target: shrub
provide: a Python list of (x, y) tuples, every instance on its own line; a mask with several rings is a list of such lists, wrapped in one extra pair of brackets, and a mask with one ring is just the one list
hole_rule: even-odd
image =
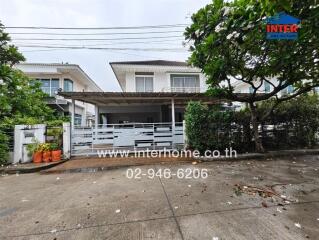
[(9, 140), (6, 134), (5, 134), (0, 131), (0, 163), (1, 165), (6, 164), (8, 157), (9, 148), (8, 146)]
[[(249, 109), (244, 109), (240, 111), (223, 110), (219, 107), (209, 107), (199, 102), (190, 102), (187, 107), (185, 115), (186, 127), (186, 133), (188, 141), (188, 145), (190, 149), (196, 149), (202, 152), (206, 150), (218, 150), (222, 151), (231, 147), (239, 152), (243, 152), (254, 151), (254, 145), (253, 143)], [(307, 148), (314, 147), (318, 143), (319, 121), (319, 100), (317, 95), (309, 96), (305, 95), (281, 104), (268, 118), (260, 122), (262, 140), (265, 147), (270, 150), (290, 148)], [(264, 115), (264, 112), (269, 111), (270, 100), (260, 104), (259, 112), (259, 116)]]

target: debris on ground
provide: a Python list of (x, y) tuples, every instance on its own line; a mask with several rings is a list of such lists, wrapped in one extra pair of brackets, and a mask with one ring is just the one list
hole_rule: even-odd
[(234, 191), (237, 196), (239, 196), (243, 193), (254, 196), (258, 195), (263, 198), (272, 198), (272, 202), (274, 202), (276, 201), (275, 197), (277, 197), (281, 199), (284, 203), (288, 204), (292, 201), (290, 199), (288, 202), (288, 198), (287, 196), (278, 194), (273, 188), (273, 186), (272, 186), (265, 188), (253, 186), (243, 185), (235, 184), (235, 186)]
[(232, 205), (232, 202), (228, 201), (227, 203), (228, 205)]
[(301, 228), (301, 227), (300, 223), (295, 223), (295, 225), (297, 228)]
[(207, 185), (205, 184), (203, 184), (203, 188), (201, 192), (202, 193), (206, 192), (207, 190)]
[(120, 211), (122, 210), (118, 209), (114, 212), (119, 213), (120, 213)]
[(192, 161), (192, 165), (197, 165), (197, 162), (195, 160), (193, 163)]
[(56, 233), (57, 231), (57, 229), (53, 229), (49, 232), (52, 233)]
[(266, 202), (262, 202), (262, 206), (266, 208), (268, 208), (268, 204), (267, 206)]

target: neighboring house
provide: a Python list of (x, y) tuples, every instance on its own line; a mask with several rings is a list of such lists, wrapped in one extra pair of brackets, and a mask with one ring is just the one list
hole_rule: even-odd
[[(273, 91), (273, 85), (276, 86), (277, 86), (278, 82), (277, 82), (276, 78), (274, 78), (270, 80), (270, 83), (269, 83), (265, 81), (263, 83), (260, 87), (259, 86), (260, 82), (254, 82), (254, 86), (258, 87), (260, 88), (258, 89), (257, 93), (268, 93), (272, 91)], [(233, 85), (235, 93), (253, 93), (254, 91), (253, 87), (250, 84), (242, 82), (243, 81), (235, 81)], [(280, 97), (283, 95), (285, 95), (293, 93), (294, 89), (292, 85), (289, 86), (278, 93), (278, 97)]]
[[(68, 92), (102, 92), (102, 89), (81, 69), (79, 65), (73, 64), (64, 64), (54, 63), (50, 64), (42, 63), (21, 63), (14, 66), (30, 77), (38, 80), (42, 83), (41, 88), (44, 92), (48, 94), (47, 104), (65, 116), (71, 116), (72, 108), (72, 102), (58, 95), (59, 91)], [(94, 120), (95, 110), (93, 105), (80, 101), (75, 101), (74, 114), (74, 125), (90, 125)]]

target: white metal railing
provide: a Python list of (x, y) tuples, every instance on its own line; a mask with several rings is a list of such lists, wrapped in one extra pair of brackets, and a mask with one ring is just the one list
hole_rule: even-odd
[(98, 126), (86, 127), (75, 126), (72, 132), (72, 137), (71, 141), (72, 145), (72, 155), (87, 155), (96, 154), (98, 149), (110, 149), (108, 150), (117, 149), (161, 149), (165, 148), (169, 149), (173, 149), (184, 144), (184, 132), (183, 123), (178, 122), (174, 125), (171, 123), (135, 123), (113, 124), (99, 124)]
[(198, 87), (167, 87), (169, 88), (164, 88), (163, 87), (162, 92), (173, 92), (190, 93), (197, 93), (205, 91), (205, 89)]

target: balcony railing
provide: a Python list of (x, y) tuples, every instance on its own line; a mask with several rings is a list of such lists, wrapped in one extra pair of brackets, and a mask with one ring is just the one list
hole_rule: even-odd
[(197, 93), (205, 91), (199, 87), (167, 87), (169, 88), (164, 88), (163, 87), (162, 92), (170, 92), (187, 93)]

